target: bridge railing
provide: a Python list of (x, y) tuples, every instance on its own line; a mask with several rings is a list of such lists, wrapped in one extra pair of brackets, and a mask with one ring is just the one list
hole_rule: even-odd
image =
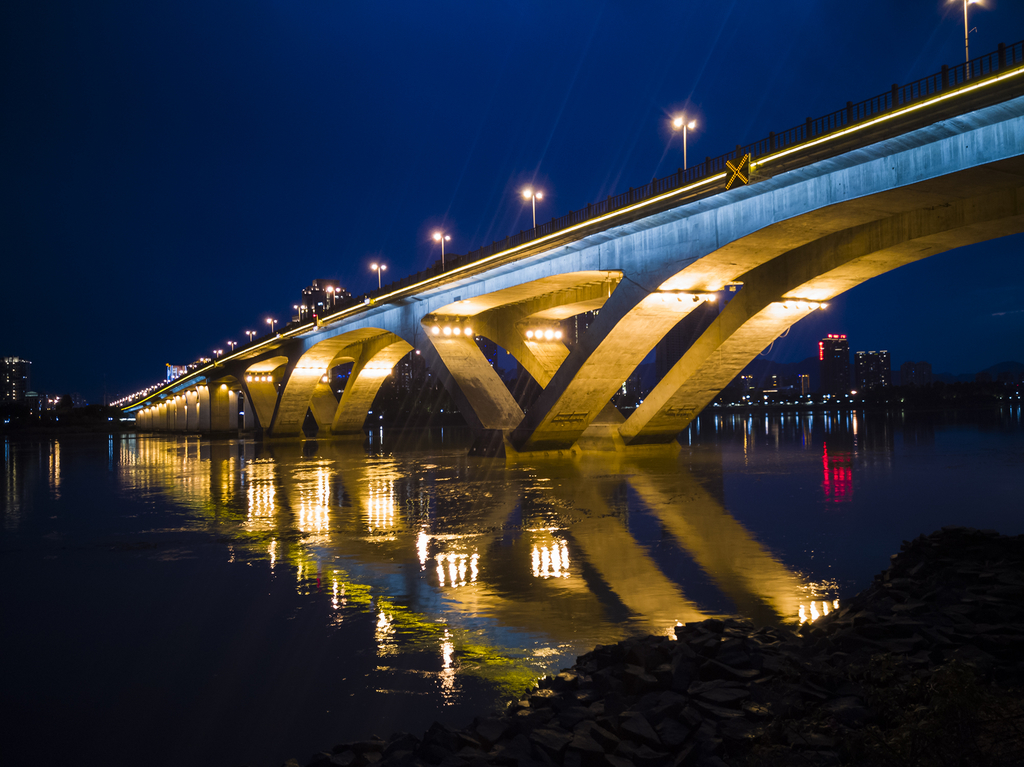
[[(892, 111), (1024, 63), (1024, 41), (1009, 46), (1000, 44), (997, 50), (952, 67), (943, 66), (941, 71), (902, 86), (894, 84), (888, 91), (857, 103), (847, 102), (845, 107), (817, 118), (808, 118), (802, 123), (780, 133), (771, 132), (768, 136), (716, 157), (707, 157), (704, 161), (643, 185), (589, 204), (585, 207), (568, 213), (460, 256), (454, 255), (445, 260), (445, 270), (471, 263), (671, 191), (726, 171), (726, 162), (748, 153), (755, 159), (803, 144), (846, 127), (858, 124)], [(439, 260), (434, 266), (352, 300), (351, 305), (439, 275), (443, 272)]]
[[(472, 263), (537, 239), (605, 215), (726, 171), (726, 162), (747, 153), (755, 160), (804, 143), (928, 98), (947, 90), (952, 90), (1024, 63), (1024, 40), (1008, 46), (1000, 44), (997, 50), (952, 67), (944, 66), (939, 72), (901, 86), (895, 84), (886, 92), (857, 103), (847, 102), (845, 107), (817, 118), (808, 118), (802, 123), (779, 133), (770, 132), (768, 136), (716, 157), (706, 157), (704, 161), (643, 185), (596, 202), (500, 240), (463, 255), (452, 255), (446, 259), (443, 270), (440, 260), (427, 269), (385, 285), (379, 290), (345, 300), (337, 305), (338, 312), (375, 298), (440, 275), (449, 269)], [(251, 343), (259, 343), (267, 338), (263, 337)], [(330, 314), (321, 319), (329, 322)], [(238, 348), (241, 352), (251, 344)]]

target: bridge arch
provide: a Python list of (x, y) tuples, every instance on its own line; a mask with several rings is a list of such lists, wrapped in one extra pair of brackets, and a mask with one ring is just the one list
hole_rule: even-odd
[[(378, 328), (367, 327), (333, 335), (311, 343), (289, 363), (287, 379), (281, 392), (271, 424), (270, 435), (276, 437), (300, 436), (307, 412), (311, 411), (323, 435), (362, 435), (362, 426), (379, 388), (398, 360), (413, 349), (412, 345), (391, 332)], [(331, 368), (344, 361), (352, 361), (353, 367), (340, 401), (333, 394), (327, 376)]]
[[(583, 346), (570, 354), (510, 438), (516, 450), (567, 449), (574, 445), (620, 385), (675, 322), (666, 320), (673, 300), (687, 293), (698, 296), (736, 282), (751, 282), (750, 274), (790, 252), (832, 235), (892, 219), (891, 225), (909, 225), (915, 213), (926, 217), (929, 211), (948, 208), (946, 230), (960, 229), (960, 237), (946, 233), (944, 249), (1024, 230), (1020, 216), (1020, 189), (1024, 174), (1024, 98), (993, 108), (992, 123), (963, 127), (942, 123), (823, 162), (817, 175), (802, 169), (716, 196), (712, 204), (687, 206), (647, 228), (629, 232), (604, 245), (607, 263), (616, 263), (626, 276), (602, 309)], [(832, 297), (853, 286), (852, 275), (836, 272), (832, 287), (795, 284), (791, 288)], [(623, 436), (642, 440), (634, 425)], [(904, 231), (899, 241), (922, 239)], [(974, 222), (956, 226), (957, 219)]]
[(1024, 187), (1004, 189), (921, 210), (908, 212), (832, 234), (790, 251), (742, 276), (744, 287), (651, 392), (619, 431), (626, 445), (671, 441), (767, 345), (810, 312), (814, 303), (827, 301), (870, 279), (908, 264), (958, 247), (1024, 231)]

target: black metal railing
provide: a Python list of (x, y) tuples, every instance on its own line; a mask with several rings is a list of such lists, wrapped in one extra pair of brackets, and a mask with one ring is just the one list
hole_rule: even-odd
[[(771, 133), (766, 137), (716, 157), (708, 157), (702, 162), (646, 184), (606, 198), (521, 232), (483, 246), (465, 255), (448, 257), (445, 262), (445, 271), (472, 263), (532, 241), (724, 172), (727, 161), (748, 153), (753, 160), (795, 147), (849, 126), (855, 125), (946, 91), (955, 89), (1024, 63), (1024, 40), (1009, 46), (1000, 44), (997, 50), (952, 67), (943, 66), (940, 72), (901, 86), (895, 84), (886, 92), (858, 103), (848, 102), (845, 107), (817, 118), (808, 118), (802, 123), (779, 133)], [(384, 286), (379, 290), (351, 299), (346, 305), (351, 306), (443, 274), (439, 261), (434, 266)]]

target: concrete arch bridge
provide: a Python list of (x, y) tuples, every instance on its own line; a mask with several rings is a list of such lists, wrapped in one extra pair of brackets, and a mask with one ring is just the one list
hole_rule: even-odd
[[(637, 450), (668, 444), (767, 345), (819, 305), (882, 273), (950, 249), (1024, 231), (1024, 48), (1019, 44), (983, 77), (965, 78), (912, 100), (894, 98), (889, 109), (859, 121), (843, 120), (832, 130), (810, 129), (789, 146), (775, 136), (752, 152), (738, 152), (719, 173), (708, 160), (703, 177), (680, 176), (666, 192), (654, 181), (646, 197), (569, 226), (426, 277), (409, 278), (333, 315), (246, 346), (130, 406), (141, 430), (231, 431), (241, 398), (247, 424), (272, 438), (298, 437), (308, 410), (315, 417), (322, 436), (359, 435), (380, 384), (401, 357), (418, 348), (444, 380), (470, 425), (491, 445), (513, 453), (582, 450)], [(676, 325), (710, 299), (727, 295), (731, 299), (628, 419), (610, 406), (610, 399), (654, 347)], [(514, 356), (542, 388), (525, 413), (480, 351), (477, 337), (488, 338)], [(601, 311), (573, 349), (544, 329), (595, 308)], [(351, 362), (349, 382), (339, 400), (324, 380), (327, 369)]]

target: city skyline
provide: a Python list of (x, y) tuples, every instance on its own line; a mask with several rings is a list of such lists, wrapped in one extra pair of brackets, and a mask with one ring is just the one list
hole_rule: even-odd
[[(682, 111), (697, 122), (686, 138), (690, 164), (756, 138), (963, 60), (963, 38), (956, 5), (928, 0), (881, 11), (803, 2), (767, 17), (752, 0), (723, 7), (682, 9), (666, 2), (628, 11), (613, 4), (547, 9), (539, 26), (529, 4), (512, 9), (419, 8), (285, 9), (236, 4), (149, 9), (114, 4), (93, 17), (68, 5), (66, 18), (23, 7), (5, 28), (4, 89), (14, 118), (4, 125), (3, 282), (3, 354), (33, 360), (34, 385), (49, 391), (81, 391), (91, 401), (126, 393), (160, 380), (166, 363), (183, 364), (245, 339), (245, 330), (264, 332), (267, 316), (286, 323), (302, 289), (317, 279), (334, 280), (355, 295), (374, 289), (379, 276), (369, 264), (386, 263), (385, 281), (423, 269), (442, 257), (434, 231), (452, 235), (445, 254), (461, 254), (530, 226), (535, 203), (538, 223), (682, 167), (683, 146), (669, 119)], [(841, 295), (774, 343), (767, 357), (793, 363), (828, 332), (847, 333), (858, 349), (887, 348), (894, 365), (926, 359), (937, 373), (969, 373), (1024, 354), (1024, 236), (1017, 235), (928, 258)], [(1024, 9), (1004, 1), (972, 10), (972, 52), (980, 54), (1024, 37)], [(520, 192), (527, 184), (545, 196), (527, 201)], [(775, 45), (766, 65), (763, 39)]]

